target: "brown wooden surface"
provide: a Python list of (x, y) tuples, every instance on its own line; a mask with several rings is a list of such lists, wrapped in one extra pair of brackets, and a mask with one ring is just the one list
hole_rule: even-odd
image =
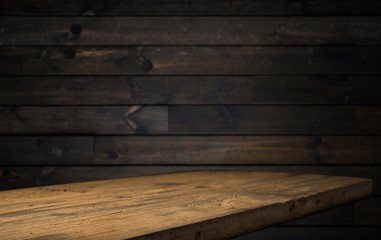
[(64, 18), (60, 17), (51, 17), (48, 22), (45, 17), (3, 17), (1, 20), (2, 34), (0, 34), (0, 45), (125, 45), (196, 45), (200, 44), (213, 45), (305, 45), (340, 44), (371, 45), (379, 45), (381, 35), (379, 28), (381, 17), (228, 17), (106, 17), (99, 18), (77, 17)]
[(311, 165), (320, 164), (338, 164), (342, 165), (353, 164), (360, 165), (381, 164), (379, 157), (381, 153), (381, 136), (322, 136), (106, 136), (102, 137), (80, 136), (0, 136), (0, 165), (84, 165), (88, 164), (97, 165), (150, 165), (154, 164), (167, 165), (171, 164), (182, 165), (190, 165), (197, 164), (204, 165), (219, 164), (223, 165), (250, 164), (306, 164)]
[(170, 106), (169, 129), (171, 133), (190, 133), (217, 134), (226, 133), (257, 134), (376, 134), (381, 132), (381, 108), (368, 106), (260, 106)]
[(137, 133), (139, 134), (168, 132), (168, 108), (165, 106), (139, 106), (135, 105), (131, 106), (116, 107), (112, 106), (104, 107), (14, 107), (0, 107), (0, 133), (6, 134), (29, 133), (34, 133), (38, 134), (45, 133), (78, 133), (87, 134), (91, 133), (106, 134), (132, 134)]
[(179, 165), (196, 164), (224, 164), (228, 165), (241, 164), (353, 164), (363, 165), (368, 164), (381, 164), (381, 138), (377, 136), (140, 136), (126, 137), (121, 136), (117, 137), (95, 137), (95, 164), (127, 164), (131, 165), (138, 164), (175, 164)]
[[(255, 236), (249, 235), (249, 239), (367, 239), (381, 239), (379, 198), (381, 191), (379, 106), (381, 102), (380, 31), (381, 1), (371, 0), (159, 0), (13, 0), (0, 0), (0, 189), (6, 189), (190, 170), (250, 170), (324, 174), (371, 178), (375, 181), (374, 190), (375, 196), (363, 202), (328, 211)], [(122, 110), (141, 104), (141, 110), (130, 114), (127, 122)], [(157, 114), (150, 107), (169, 108)], [(205, 122), (198, 122), (192, 118), (203, 115)], [(187, 132), (168, 132), (173, 127)], [(182, 109), (173, 115), (173, 105)], [(84, 114), (77, 109), (92, 109)], [(170, 123), (175, 115), (177, 124)]]
[(111, 0), (57, 0), (53, 1), (39, 0), (30, 0), (26, 1), (18, 0), (12, 1), (0, 0), (0, 14), (5, 15), (85, 15), (89, 16), (98, 15), (228, 15), (329, 15), (366, 15), (381, 14), (381, 5), (379, 1), (371, 0), (349, 0), (345, 1), (339, 0), (249, 0), (189, 0), (185, 1), (171, 0), (162, 1), (152, 0), (131, 0), (127, 1)]
[(26, 136), (22, 137), (10, 136), (0, 136), (0, 165), (28, 165), (33, 164), (52, 165), (56, 164), (67, 165), (71, 164), (75, 165), (82, 164), (91, 164), (94, 162), (93, 157), (94, 146), (93, 145), (93, 137), (89, 136), (59, 136), (61, 137), (53, 136)]
[(379, 124), (381, 120), (381, 112), (379, 106), (275, 106), (169, 106), (139, 106), (107, 106), (99, 107), (71, 106), (59, 107), (47, 106), (43, 107), (25, 106), (11, 106), (7, 107), (0, 107), (0, 119), (2, 123), (0, 127), (0, 134), (30, 134), (53, 133), (100, 134), (148, 134), (152, 133), (191, 134), (219, 134), (223, 133), (236, 134), (374, 134), (381, 134), (381, 128)]
[(368, 179), (315, 175), (298, 175), (287, 173), (253, 172), (210, 172), (192, 172), (71, 184), (0, 192), (1, 235), (14, 239), (42, 237), (61, 239), (91, 237), (114, 239), (128, 239), (132, 238), (145, 239), (227, 239), (239, 235), (293, 219), (370, 195), (372, 190), (372, 182)]
[(314, 166), (292, 165), (285, 166), (279, 165), (271, 165), (267, 166), (261, 165), (246, 165), (242, 166), (236, 165), (225, 166), (217, 165), (202, 166), (198, 165), (186, 166), (166, 166), (162, 165), (140, 166), (104, 166), (100, 167), (91, 165), (87, 166), (43, 166), (0, 166), (0, 182), (1, 190), (29, 187), (43, 186), (55, 184), (59, 184), (88, 181), (138, 176), (188, 171), (199, 170), (223, 170), (254, 171), (289, 172), (301, 174), (306, 173), (310, 174), (335, 175), (354, 177), (369, 178), (373, 179), (373, 193), (379, 197), (381, 194), (381, 167), (377, 165), (361, 166), (352, 165), (336, 166)]
[(381, 104), (381, 83), (378, 76), (233, 76), (164, 76), (140, 76), (118, 77), (112, 76), (104, 77), (100, 76), (84, 77), (63, 76), (59, 77), (47, 76), (0, 76), (0, 105), (96, 105), (111, 104), (115, 105), (130, 104), (220, 104), (275, 104), (279, 105), (300, 104)]
[(0, 47), (1, 52), (0, 59), (0, 75), (21, 75), (30, 74), (49, 75), (56, 74), (69, 75), (73, 74), (84, 75), (112, 74), (119, 75), (157, 74), (164, 75), (196, 75), (209, 74), (216, 75), (283, 74), (293, 74), (297, 75), (314, 74), (380, 74), (381, 70), (379, 60), (381, 56), (381, 47), (377, 46), (360, 47), (348, 46), (272, 46), (265, 47), (251, 46), (182, 46), (100, 47), (24, 47)]

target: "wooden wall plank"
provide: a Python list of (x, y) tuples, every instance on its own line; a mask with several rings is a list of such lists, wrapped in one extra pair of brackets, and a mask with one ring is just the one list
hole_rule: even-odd
[[(119, 137), (95, 137), (95, 151), (93, 148), (93, 137), (87, 136), (0, 136), (0, 165), (82, 165), (86, 164), (105, 165), (116, 165), (121, 164), (136, 165), (148, 165), (153, 164), (157, 165), (176, 164), (180, 165), (199, 164), (203, 165), (218, 164), (234, 165), (239, 164), (358, 164), (380, 164), (380, 160), (381, 138), (377, 136), (149, 136)], [(96, 154), (93, 159), (93, 150)]]
[(344, 239), (353, 240), (365, 239), (370, 240), (378, 240), (381, 236), (381, 229), (377, 227), (310, 227), (272, 227), (243, 236), (231, 239), (234, 240), (265, 240), (269, 239), (276, 240), (292, 240), (296, 239), (301, 240), (319, 240), (323, 239), (328, 240)]
[(381, 14), (381, 5), (379, 1), (367, 0), (349, 0), (345, 1), (337, 0), (312, 0), (308, 1), (300, 0), (243, 0), (239, 1), (233, 0), (190, 0), (186, 1), (170, 0), (163, 1), (151, 0), (132, 0), (128, 1), (110, 0), (64, 0), (46, 1), (42, 0), (14, 1), (0, 0), (0, 14), (3, 15), (104, 15), (356, 15)]
[(381, 74), (381, 47), (327, 46), (298, 46), (290, 47), (280, 46), (258, 47), (249, 46), (243, 47), (222, 46), (216, 47), (205, 46), (159, 47), (149, 47), (35, 47), (1, 47), (0, 64), (0, 75), (12, 75), (35, 74), (41, 75), (58, 74), (86, 74), (90, 75), (105, 74), (125, 75), (130, 74), (165, 74), (170, 75), (174, 74), (199, 75), (206, 74), (221, 75), (225, 74), (236, 75), (259, 74), (296, 74), (300, 75), (307, 74)]
[(107, 76), (81, 77), (63, 76), (59, 77), (47, 76), (36, 77), (32, 76), (1, 76), (0, 81), (0, 105), (96, 105), (111, 104), (115, 105), (136, 104), (263, 104), (285, 105), (290, 104), (381, 104), (381, 82), (378, 76), (233, 76), (190, 76), (135, 76), (123, 77)]
[(343, 176), (361, 177), (373, 179), (373, 193), (377, 195), (381, 194), (381, 166), (296, 166), (205, 166), (164, 166), (156, 165), (154, 166), (63, 166), (4, 166), (0, 167), (0, 185), (3, 190), (8, 189), (57, 184), (86, 181), (126, 177), (167, 173), (174, 172), (198, 170), (232, 170), (255, 171), (275, 171), (301, 173), (306, 173)]
[(297, 220), (284, 224), (284, 226), (328, 226), (326, 225), (333, 226), (381, 226), (381, 197), (373, 197), (358, 201), (353, 203), (327, 211), (316, 214)]
[(95, 137), (95, 164), (155, 164), (159, 165), (168, 164), (177, 164), (181, 165), (192, 164), (226, 164), (230, 165), (239, 164), (381, 164), (379, 157), (381, 153), (381, 136), (375, 136), (144, 136), (120, 137)]
[(73, 137), (69, 136), (63, 136), (59, 137), (55, 136), (26, 136), (22, 137), (10, 136), (0, 136), (0, 165), (50, 165), (61, 164), (68, 165), (72, 164), (76, 165), (85, 164), (93, 164), (94, 160), (93, 159), (94, 148), (93, 143), (93, 137), (87, 136), (77, 136)]
[(3, 17), (0, 22), (2, 33), (0, 37), (0, 45), (80, 45), (84, 46), (93, 45), (97, 46), (120, 45), (241, 45), (312, 45), (335, 44), (379, 45), (381, 38), (379, 28), (381, 17), (228, 17), (104, 17), (95, 18), (81, 17), (50, 17), (48, 22), (45, 17)]
[(260, 106), (170, 106), (169, 129), (171, 133), (191, 133), (214, 134), (218, 133), (271, 134), (376, 134), (381, 132), (381, 108), (377, 106), (372, 107), (368, 106)]
[(28, 134), (65, 133), (88, 134), (140, 134), (168, 132), (168, 108), (165, 106), (147, 106), (143, 107), (134, 105), (136, 106), (112, 107), (114, 106), (104, 107), (0, 107), (0, 134)]
[(96, 134), (169, 133), (197, 133), (207, 133), (214, 134), (218, 133), (263, 134), (379, 134), (381, 130), (379, 123), (381, 119), (381, 112), (378, 106), (371, 107), (363, 106), (333, 106), (329, 107), (323, 106), (170, 106), (169, 121), (168, 127), (168, 106), (129, 107), (26, 107), (1, 107), (0, 116), (1, 124), (0, 129), (0, 134), (18, 134), (59, 133)]

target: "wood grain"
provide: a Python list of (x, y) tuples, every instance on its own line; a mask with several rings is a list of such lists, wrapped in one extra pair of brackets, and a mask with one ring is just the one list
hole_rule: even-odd
[(349, 165), (329, 166), (308, 166), (292, 165), (286, 166), (278, 165), (266, 166), (250, 165), (240, 166), (234, 165), (226, 166), (216, 165), (202, 166), (198, 165), (186, 166), (178, 166), (174, 165), (170, 166), (159, 165), (147, 166), (122, 166), (117, 166), (0, 166), (0, 185), (2, 190), (11, 189), (59, 184), (88, 181), (119, 178), (178, 172), (200, 170), (219, 170), (256, 171), (287, 172), (305, 174), (339, 175), (352, 177), (371, 178), (373, 181), (373, 193), (377, 195), (381, 195), (381, 167), (376, 165), (364, 166)]
[(381, 108), (368, 106), (279, 106), (170, 106), (169, 131), (172, 133), (182, 133), (223, 134), (221, 133), (258, 134), (377, 134), (381, 132), (381, 128), (379, 123), (381, 120)]
[(89, 134), (140, 134), (168, 132), (168, 108), (164, 106), (147, 106), (143, 107), (136, 105), (131, 106), (115, 107), (114, 106), (102, 107), (4, 107), (0, 107), (0, 133), (5, 134), (27, 134), (66, 133)]
[(115, 105), (134, 104), (218, 104), (275, 104), (279, 105), (296, 104), (381, 104), (381, 83), (378, 76), (233, 76), (132, 76), (124, 77), (106, 76), (79, 77), (73, 76), (0, 76), (0, 105), (96, 105), (111, 104)]
[(73, 74), (84, 75), (97, 75), (102, 74), (125, 75), (158, 74), (167, 75), (179, 74), (190, 75), (223, 75), (227, 74), (234, 75), (265, 74), (294, 74), (298, 75), (315, 74), (323, 75), (328, 74), (380, 74), (381, 47), (377, 46), (360, 47), (350, 46), (271, 46), (267, 47), (247, 46), (189, 46), (173, 47), (169, 46), (143, 47), (16, 47), (5, 47), (1, 48), (0, 63), (0, 75), (23, 75), (27, 74), (50, 75), (54, 74), (63, 75)]
[(13, 136), (0, 136), (0, 165), (53, 165), (57, 164), (70, 165), (91, 164), (94, 162), (93, 157), (93, 152), (94, 148), (93, 143), (93, 137), (89, 136), (60, 136), (62, 137), (54, 136), (25, 136), (21, 137)]
[(162, 1), (148, 0), (131, 0), (127, 1), (111, 0), (62, 0), (48, 1), (42, 0), (14, 1), (0, 0), (0, 15), (87, 15), (91, 16), (96, 15), (110, 15), (114, 16), (123, 15), (221, 15), (374, 15), (381, 14), (381, 5), (379, 1), (369, 0), (349, 0), (345, 1), (337, 0), (311, 0), (307, 1), (301, 0), (243, 0), (239, 1), (233, 0), (195, 0), (180, 1), (176, 0), (165, 0), (165, 8)]
[(2, 201), (0, 205), (1, 222), (3, 227), (0, 231), (2, 236), (8, 236), (14, 239), (53, 237), (60, 239), (67, 238), (89, 238), (94, 237), (112, 239), (169, 239), (175, 236), (179, 239), (226, 239), (303, 216), (321, 210), (362, 198), (372, 193), (372, 182), (368, 179), (315, 175), (262, 172), (232, 172), (202, 171), (91, 182), (0, 192)]
[(2, 123), (0, 127), (0, 134), (31, 134), (54, 133), (99, 134), (141, 134), (152, 133), (191, 134), (207, 133), (214, 134), (228, 133), (233, 134), (339, 134), (380, 134), (381, 130), (379, 123), (381, 119), (381, 112), (378, 106), (371, 107), (336, 106), (327, 107), (317, 106), (197, 106), (169, 106), (169, 122), (167, 106), (132, 106), (116, 107), (112, 106), (102, 107), (52, 107), (13, 106), (9, 107), (0, 107), (0, 119)]
[(0, 45), (81, 45), (86, 46), (93, 45), (97, 46), (122, 45), (248, 45), (314, 45), (337, 44), (362, 45), (379, 45), (381, 38), (379, 28), (381, 17), (110, 17), (89, 18), (85, 17), (50, 17), (48, 22), (45, 17), (2, 17), (0, 25), (2, 32), (0, 36)]
[(154, 164), (158, 165), (169, 164), (185, 165), (190, 164), (226, 164), (230, 165), (245, 164), (365, 164), (381, 164), (379, 157), (381, 153), (381, 136), (144, 136), (120, 137), (95, 137), (95, 164), (127, 164), (131, 165)]

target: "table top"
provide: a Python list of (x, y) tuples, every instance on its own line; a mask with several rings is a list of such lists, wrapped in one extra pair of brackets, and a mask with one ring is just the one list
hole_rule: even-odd
[(195, 171), (187, 172), (77, 183), (6, 191), (0, 192), (0, 235), (2, 239), (24, 239), (28, 238), (55, 239), (202, 239), (227, 239), (266, 227), (285, 222), (316, 212), (368, 196), (372, 191), (372, 182), (368, 179), (346, 177), (303, 174), (267, 172), (224, 171)]

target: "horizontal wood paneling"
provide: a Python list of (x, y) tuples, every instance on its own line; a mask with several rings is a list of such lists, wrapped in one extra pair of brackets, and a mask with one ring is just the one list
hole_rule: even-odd
[(168, 117), (168, 106), (151, 106), (141, 107), (137, 106), (111, 107), (38, 107), (26, 106), (14, 107), (0, 107), (0, 119), (2, 123), (0, 130), (0, 134), (21, 134), (56, 133), (94, 134), (169, 133), (202, 133), (219, 134), (223, 133), (254, 134), (381, 134), (381, 129), (379, 123), (381, 119), (380, 107), (348, 106), (333, 106), (329, 107), (317, 106), (169, 106), (169, 120)]
[(1, 47), (0, 64), (0, 74), (12, 75), (33, 74), (45, 75), (54, 74), (88, 74), (92, 75), (103, 74), (165, 74), (169, 75), (176, 74), (196, 75), (205, 74), (221, 75), (226, 74), (236, 75), (255, 74), (295, 74), (299, 75), (308, 74), (381, 74), (381, 69), (379, 61), (381, 57), (381, 47), (327, 46), (317, 46), (313, 47), (301, 46), (287, 47), (281, 46), (259, 47), (248, 46), (242, 47), (230, 47), (224, 46), (214, 47), (208, 46), (154, 47), (149, 47), (22, 47)]
[(111, 106), (107, 107), (25, 107), (0, 107), (0, 134), (22, 134), (32, 133), (36, 134), (57, 133), (97, 134), (130, 134), (163, 133), (168, 132), (168, 108), (165, 106), (133, 106), (115, 107)]
[(0, 38), (0, 45), (121, 45), (216, 45), (221, 44), (232, 45), (305, 45), (340, 44), (371, 45), (379, 45), (381, 38), (379, 27), (381, 23), (381, 17), (228, 17), (107, 17), (97, 18), (79, 17), (70, 18), (52, 17), (47, 22), (45, 17), (2, 17), (0, 24), (2, 31)]
[(210, 134), (233, 133), (272, 134), (376, 134), (381, 132), (381, 108), (377, 106), (373, 107), (367, 106), (359, 106), (355, 107), (351, 106), (170, 106), (169, 129), (171, 133), (206, 133)]
[(29, 166), (14, 166), (0, 167), (0, 185), (3, 189), (7, 189), (57, 184), (95, 180), (146, 175), (175, 172), (198, 170), (239, 170), (248, 171), (252, 170), (259, 171), (276, 171), (300, 173), (313, 173), (325, 175), (347, 176), (369, 178), (373, 179), (373, 193), (377, 195), (381, 194), (381, 166), (196, 166), (155, 166), (63, 166), (37, 166), (33, 167)]
[(46, 1), (42, 0), (14, 1), (0, 0), (0, 14), (7, 15), (114, 15), (348, 15), (381, 14), (381, 5), (379, 1), (369, 0), (310, 0), (308, 1), (300, 0), (210, 0), (206, 1), (202, 0), (189, 0), (185, 1), (171, 0), (160, 1), (154, 0), (132, 0), (128, 1), (108, 0), (64, 0)]
[(284, 224), (284, 226), (325, 226), (329, 225), (340, 226), (381, 226), (381, 197), (372, 197), (366, 199), (349, 204), (316, 214), (297, 220)]
[(378, 227), (312, 227), (273, 227), (258, 231), (238, 238), (234, 238), (231, 240), (265, 240), (269, 239), (276, 240), (319, 240), (323, 239), (328, 240), (335, 240), (339, 239), (358, 240), (362, 239), (373, 240), (378, 240), (381, 235), (381, 229)]
[[(92, 180), (202, 169), (280, 171), (365, 177), (374, 179), (374, 197), (292, 222), (281, 227), (264, 230), (239, 239), (380, 239), (381, 179), (380, 151), (381, 121), (381, 63), (380, 25), (381, 1), (367, 0), (186, 0), (132, 0), (128, 1), (110, 0), (42, 0), (16, 1), (0, 0), (0, 135), (0, 189), (7, 189)], [(144, 133), (151, 136), (121, 136)]]
[(95, 137), (95, 146), (93, 146), (94, 137), (86, 136), (71, 137), (67, 136), (1, 136), (0, 141), (0, 165), (85, 165), (89, 164), (100, 165), (125, 165), (174, 164), (183, 165), (206, 164), (224, 164), (228, 165), (241, 164), (354, 164), (362, 165), (369, 164), (381, 164), (379, 157), (381, 149), (381, 138), (377, 136), (151, 136), (111, 137)]
[(234, 76), (225, 76), (215, 77), (196, 76), (188, 77), (168, 76), (164, 77), (158, 76), (103, 77), (99, 76), (89, 77), (74, 77), (64, 76), (60, 77), (46, 76), (35, 77), (27, 76), (1, 76), (0, 81), (0, 105), (78, 105), (127, 104), (254, 104), (279, 104), (283, 105), (292, 104), (381, 104), (381, 82), (379, 76)]
[(93, 152), (94, 148), (93, 143), (93, 137), (87, 136), (82, 136), (72, 137), (68, 136), (62, 137), (48, 136), (32, 137), (0, 136), (0, 165), (37, 165), (41, 164), (44, 165), (61, 164), (68, 165), (72, 164), (76, 165), (79, 164), (91, 164), (94, 162), (93, 157)]
[(140, 136), (131, 137), (96, 137), (95, 144), (95, 164), (102, 164), (224, 164), (232, 165), (237, 164), (381, 164), (381, 136), (375, 136)]

